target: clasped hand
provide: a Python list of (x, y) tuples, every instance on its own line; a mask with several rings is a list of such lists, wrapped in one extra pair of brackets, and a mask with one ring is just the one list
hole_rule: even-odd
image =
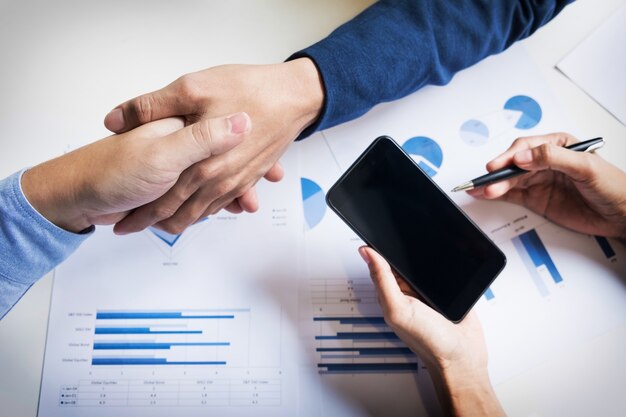
[(93, 225), (117, 223), (134, 210), (163, 196), (179, 180), (181, 173), (197, 162), (223, 154), (244, 142), (251, 129), (251, 121), (247, 113), (237, 113), (229, 116), (211, 119), (204, 119), (185, 127), (182, 118), (169, 118), (146, 124), (126, 133), (111, 136), (39, 165), (24, 172), (21, 184), (25, 196), (37, 211), (54, 224), (68, 231), (79, 232)]
[(235, 213), (256, 211), (259, 205), (254, 186), (261, 177), (271, 181), (280, 181), (284, 173), (277, 161), (297, 135), (317, 118), (323, 104), (323, 90), (317, 69), (310, 59), (302, 58), (284, 63), (272, 65), (225, 65), (186, 75), (160, 90), (137, 97), (120, 105), (110, 112), (105, 119), (105, 126), (114, 132), (120, 133), (152, 121), (166, 117), (179, 116), (189, 123), (238, 111), (246, 111), (254, 121), (255, 127), (246, 141), (229, 152), (198, 162), (182, 173), (173, 188), (157, 200), (135, 210), (117, 224), (115, 230), (119, 233), (136, 232), (153, 225), (172, 233), (179, 233), (194, 222), (223, 208)]

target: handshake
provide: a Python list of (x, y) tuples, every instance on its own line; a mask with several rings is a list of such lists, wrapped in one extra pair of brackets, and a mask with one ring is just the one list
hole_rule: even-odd
[(153, 225), (176, 235), (193, 223), (222, 209), (235, 213), (257, 211), (258, 202), (254, 186), (261, 177), (271, 181), (280, 181), (284, 174), (278, 160), (293, 140), (318, 117), (323, 101), (323, 91), (317, 70), (310, 59), (304, 58), (280, 64), (259, 66), (230, 65), (212, 68), (184, 76), (162, 89), (133, 99), (118, 106), (107, 115), (104, 122), (106, 127), (117, 134), (103, 139), (26, 171), (21, 183), (24, 194), (35, 209), (54, 224), (68, 231), (80, 232), (94, 225), (115, 224), (115, 233), (122, 234), (137, 232)]

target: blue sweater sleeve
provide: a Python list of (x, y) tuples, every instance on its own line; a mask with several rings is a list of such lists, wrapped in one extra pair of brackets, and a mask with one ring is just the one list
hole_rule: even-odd
[(431, 0), (380, 0), (350, 21), (341, 26), (321, 41), (291, 56), (289, 60), (304, 57), (312, 58), (319, 71), (325, 88), (325, 102), (321, 115), (315, 123), (304, 131), (301, 137), (305, 137), (317, 130), (322, 130), (361, 116), (376, 104), (401, 98), (428, 84), (441, 85), (448, 83), (455, 73), (492, 54), (499, 53), (516, 41), (528, 36), (551, 19), (573, 0), (475, 0), (453, 1)]
[(32, 284), (68, 257), (91, 233), (77, 234), (66, 231), (52, 224), (34, 209), (27, 200), (21, 189), (21, 179), (22, 171), (0, 181), (0, 319), (4, 316), (24, 294)]

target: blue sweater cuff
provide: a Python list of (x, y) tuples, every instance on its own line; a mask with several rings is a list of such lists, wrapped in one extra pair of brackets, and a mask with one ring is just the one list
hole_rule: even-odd
[(67, 231), (56, 226), (41, 215), (28, 201), (23, 193), (21, 186), (21, 177), (26, 170), (22, 170), (5, 179), (0, 182), (0, 278), (18, 284), (24, 284), (29, 286), (66, 259), (86, 239), (93, 233), (93, 227), (85, 233), (78, 234)]

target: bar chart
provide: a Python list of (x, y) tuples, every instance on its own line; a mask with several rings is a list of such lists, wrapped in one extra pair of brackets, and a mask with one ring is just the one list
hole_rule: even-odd
[(315, 329), (315, 350), (318, 360), (317, 366), (319, 374), (337, 374), (414, 373), (418, 371), (417, 357), (398, 337), (389, 327), (380, 313), (373, 284), (367, 279), (342, 280), (338, 279), (315, 279), (313, 283), (313, 303), (316, 314), (313, 318)]
[(564, 281), (561, 275), (549, 253), (536, 230), (533, 229), (513, 238), (512, 242), (516, 250), (541, 296), (546, 298), (549, 294), (548, 284), (559, 284)]
[[(251, 308), (217, 308), (197, 310), (98, 310), (93, 313), (69, 313), (71, 318), (82, 325), (75, 328), (74, 341), (81, 337), (86, 343), (71, 343), (78, 349), (90, 348), (89, 372), (60, 387), (57, 404), (62, 408), (93, 407), (104, 409), (111, 407), (143, 407), (180, 406), (203, 407), (252, 406), (280, 406), (282, 402), (282, 374), (280, 359), (263, 353), (265, 362), (260, 366), (250, 355), (255, 346)], [(271, 325), (265, 329), (271, 332)]]
[(485, 291), (484, 296), (487, 301), (492, 300), (495, 298), (495, 295), (492, 289), (490, 288), (489, 288)]
[(138, 365), (149, 366), (185, 366), (198, 365), (217, 366), (230, 365), (232, 361), (226, 358), (241, 357), (249, 344), (245, 337), (248, 333), (250, 309), (238, 309), (195, 311), (97, 311), (95, 318), (92, 365), (97, 366), (133, 366)]
[(595, 240), (599, 246), (607, 260), (613, 262), (617, 262), (616, 253), (608, 239), (604, 237), (598, 236), (594, 236)]

